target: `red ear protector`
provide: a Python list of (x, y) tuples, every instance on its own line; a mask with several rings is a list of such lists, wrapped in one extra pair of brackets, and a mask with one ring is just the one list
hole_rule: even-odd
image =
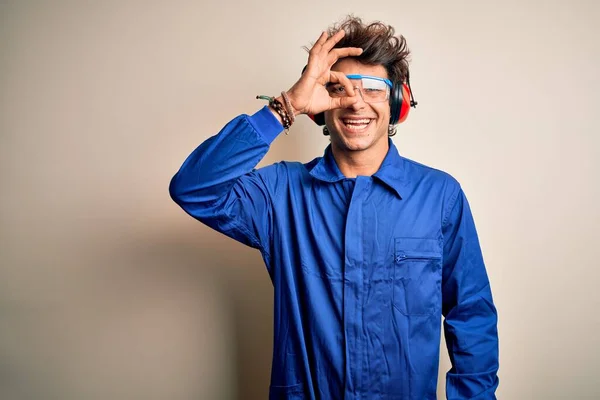
[[(390, 124), (393, 125), (404, 122), (409, 114), (410, 107), (416, 108), (417, 104), (418, 104), (414, 99), (410, 85), (409, 73), (407, 71), (406, 83), (394, 83), (393, 87), (391, 90), (389, 99), (390, 107)], [(308, 115), (316, 124), (321, 126), (325, 125), (324, 113), (320, 113), (315, 115)]]

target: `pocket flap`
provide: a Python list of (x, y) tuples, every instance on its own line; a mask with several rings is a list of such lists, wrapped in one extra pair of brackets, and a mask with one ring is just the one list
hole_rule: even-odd
[(442, 257), (442, 246), (441, 241), (437, 239), (421, 238), (411, 238), (399, 237), (395, 239), (395, 254), (397, 259), (400, 260), (403, 258), (432, 258), (434, 259)]

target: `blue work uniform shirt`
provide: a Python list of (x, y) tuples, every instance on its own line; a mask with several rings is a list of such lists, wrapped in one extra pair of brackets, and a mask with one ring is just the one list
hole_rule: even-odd
[(251, 116), (238, 116), (194, 150), (171, 181), (170, 195), (187, 213), (212, 228), (238, 241), (260, 250), (274, 287), (274, 339), (270, 399), (435, 399), (438, 373), (441, 315), (452, 366), (447, 375), (447, 398), (452, 399), (495, 399), (498, 363), (497, 317), (473, 219), (465, 196), (458, 182), (449, 175), (400, 156), (392, 141), (383, 163), (374, 175), (347, 178), (340, 172), (329, 145), (322, 156), (308, 163), (281, 162), (255, 170), (283, 126), (266, 107)]

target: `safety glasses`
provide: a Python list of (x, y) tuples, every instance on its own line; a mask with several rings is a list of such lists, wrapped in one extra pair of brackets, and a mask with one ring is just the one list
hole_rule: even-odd
[[(379, 77), (357, 74), (345, 75), (351, 81), (353, 88), (359, 92), (363, 100), (368, 103), (374, 103), (387, 101), (389, 98), (390, 92), (393, 85), (389, 79)], [(343, 85), (339, 83), (328, 83), (326, 87), (331, 97), (349, 97)]]

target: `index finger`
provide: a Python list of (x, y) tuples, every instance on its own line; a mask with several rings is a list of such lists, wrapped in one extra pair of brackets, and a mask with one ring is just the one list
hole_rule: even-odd
[(362, 48), (352, 47), (348, 47), (344, 48), (340, 48), (334, 49), (329, 53), (328, 60), (330, 66), (336, 63), (338, 59), (350, 56), (358, 56), (362, 54), (363, 50)]

